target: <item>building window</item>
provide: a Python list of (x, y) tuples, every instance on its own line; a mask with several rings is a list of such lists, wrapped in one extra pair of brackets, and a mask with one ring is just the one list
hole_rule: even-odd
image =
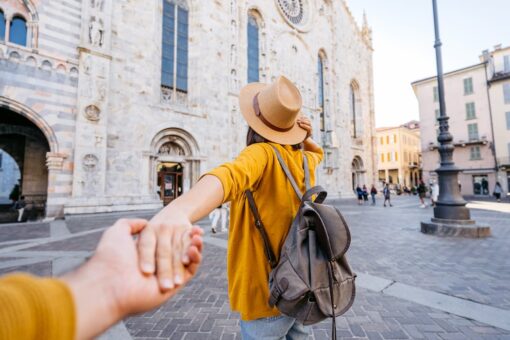
[(163, 23), (162, 46), (162, 66), (161, 85), (182, 92), (188, 92), (188, 16), (188, 9), (182, 5), (174, 3), (173, 0), (164, 0), (163, 5)]
[(466, 119), (468, 120), (477, 118), (476, 117), (475, 106), (475, 102), (465, 103), (466, 111)]
[(439, 109), (435, 109), (435, 125), (438, 125), (439, 123), (438, 119), (440, 116), (440, 111)]
[(0, 10), (0, 41), (4, 41), (5, 39), (5, 33), (6, 25), (5, 16), (2, 10)]
[(384, 162), (384, 153), (381, 153), (381, 162)]
[(506, 55), (505, 57), (504, 55), (504, 72), (506, 73), (510, 73), (510, 55)]
[(438, 102), (439, 100), (438, 88), (439, 87), (435, 86), (433, 88), (433, 98), (434, 102)]
[(504, 99), (504, 103), (506, 104), (510, 104), (510, 83), (507, 83), (503, 85)]
[(251, 13), (248, 16), (247, 31), (248, 47), (247, 52), (248, 64), (247, 75), (248, 79), (248, 83), (255, 82), (259, 82), (259, 28), (256, 17)]
[(397, 144), (397, 136), (395, 133), (393, 137), (394, 137), (394, 144)]
[(395, 161), (398, 161), (398, 152), (395, 152)]
[(389, 151), (387, 154), (387, 158), (388, 162), (391, 162), (392, 158), (391, 160), (391, 154)]
[(479, 146), (474, 146), (470, 148), (470, 160), (479, 160), (481, 159), (480, 148)]
[[(506, 112), (506, 124), (507, 130), (510, 130), (510, 112)], [(510, 157), (510, 152), (509, 155)]]
[(357, 125), (356, 106), (356, 98), (355, 91), (352, 84), (351, 83), (350, 90), (350, 106), (351, 110), (352, 126), (352, 134), (353, 138), (357, 138)]
[(389, 136), (386, 136), (386, 144), (387, 144), (391, 143), (389, 141)]
[(473, 82), (472, 78), (467, 78), (463, 80), (464, 86), (464, 95), (469, 95), (473, 93)]
[(468, 124), (468, 137), (470, 141), (477, 140), (479, 139), (478, 132), (478, 125), (475, 123), (471, 124)]
[(318, 60), (317, 68), (318, 74), (318, 102), (320, 110), (320, 130), (323, 131), (325, 130), (325, 117), (324, 107), (325, 109), (324, 102), (324, 65), (323, 58), (319, 53)]
[(384, 138), (382, 137), (380, 137), (380, 144), (383, 145), (384, 145)]
[(12, 20), (10, 24), (10, 28), (9, 41), (12, 43), (24, 46), (27, 46), (27, 29), (26, 20), (21, 17), (17, 16), (12, 19)]

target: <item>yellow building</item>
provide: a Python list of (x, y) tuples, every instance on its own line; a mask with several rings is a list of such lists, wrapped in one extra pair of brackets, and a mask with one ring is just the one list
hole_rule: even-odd
[(399, 184), (403, 186), (415, 186), (421, 177), (420, 162), (421, 164), (419, 122), (412, 121), (408, 123), (397, 127), (381, 128), (376, 129), (378, 160), (378, 177), (380, 181), (385, 181), (391, 184)]

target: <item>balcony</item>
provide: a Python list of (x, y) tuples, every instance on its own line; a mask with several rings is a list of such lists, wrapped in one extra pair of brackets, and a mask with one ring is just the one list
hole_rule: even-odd
[(492, 77), (489, 81), (491, 83), (505, 80), (510, 79), (510, 72), (501, 71), (501, 72), (494, 73)]
[[(485, 135), (475, 139), (467, 140), (469, 141), (462, 140), (454, 141), (453, 143), (455, 147), (462, 147), (480, 145), (487, 145), (489, 142), (486, 136)], [(437, 149), (439, 145), (438, 143), (430, 142), (428, 145), (428, 149), (432, 151), (433, 150)]]
[(497, 159), (497, 163), (499, 168), (504, 169), (506, 169), (505, 168), (510, 170), (510, 157), (500, 157), (498, 158)]

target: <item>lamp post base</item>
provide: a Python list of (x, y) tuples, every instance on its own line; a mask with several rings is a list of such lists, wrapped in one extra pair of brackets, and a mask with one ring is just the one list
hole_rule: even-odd
[(425, 234), (431, 234), (439, 236), (447, 236), (471, 238), (483, 238), (491, 236), (491, 231), (490, 226), (485, 226), (477, 225), (474, 220), (459, 220), (435, 218), (432, 218), (430, 222), (421, 222), (421, 232)]

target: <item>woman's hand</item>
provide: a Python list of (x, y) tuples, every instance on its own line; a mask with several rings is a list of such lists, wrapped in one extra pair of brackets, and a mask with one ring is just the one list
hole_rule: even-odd
[(297, 120), (296, 123), (297, 121), (298, 126), (305, 130), (307, 133), (306, 138), (308, 138), (312, 136), (313, 130), (311, 121), (308, 117), (304, 116), (300, 116)]
[[(140, 268), (143, 273), (149, 275), (156, 273), (161, 291), (164, 292), (172, 289), (176, 286), (182, 285), (192, 274), (187, 266), (190, 262), (188, 251), (194, 236), (202, 234), (202, 230), (197, 227), (193, 227), (189, 219), (183, 213), (174, 211), (156, 215), (148, 224), (145, 229), (141, 232), (138, 244), (138, 250), (140, 262)], [(169, 219), (164, 216), (171, 216)]]

